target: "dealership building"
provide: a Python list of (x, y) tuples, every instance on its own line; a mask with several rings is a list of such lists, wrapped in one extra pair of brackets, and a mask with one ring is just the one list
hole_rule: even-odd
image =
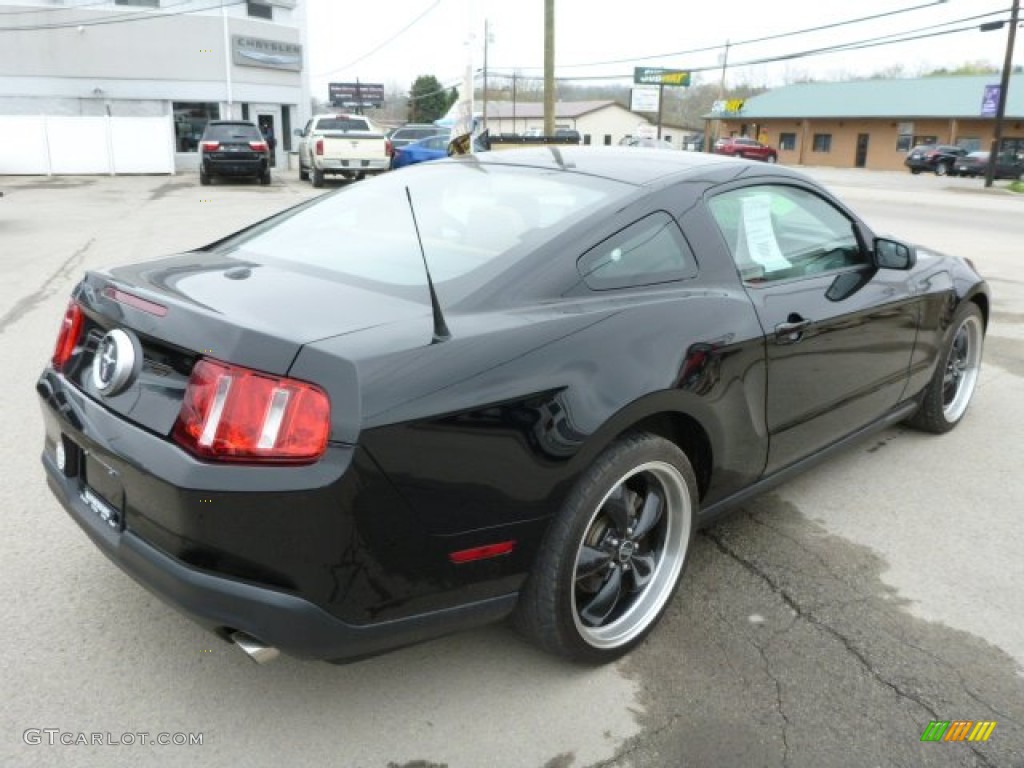
[[(990, 149), (995, 125), (995, 105), (998, 95), (999, 75), (987, 75), (808, 83), (782, 87), (745, 100), (736, 111), (708, 115), (709, 120), (722, 119), (720, 136), (749, 136), (777, 148), (780, 163), (840, 167), (857, 167), (885, 170), (902, 169), (907, 152), (915, 145), (934, 143), (959, 145), (971, 151)], [(1010, 76), (1000, 150), (1024, 153), (1024, 74)]]
[(93, 0), (0, 1), (0, 174), (121, 173), (175, 173), (198, 167), (197, 145), (207, 120), (234, 118), (255, 121), (274, 142), (279, 166), (293, 142), (292, 130), (308, 120), (310, 100), (306, 82), (305, 9), (303, 0), (111, 0), (105, 3)]

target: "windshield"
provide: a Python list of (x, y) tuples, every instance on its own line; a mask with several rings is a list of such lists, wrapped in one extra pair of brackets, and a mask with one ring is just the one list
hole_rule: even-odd
[(410, 298), (426, 298), (422, 291), (426, 278), (405, 188), (411, 193), (431, 275), (445, 304), (460, 301), (510, 267), (541, 244), (608, 202), (628, 195), (635, 187), (624, 183), (559, 171), (444, 160), (412, 171), (390, 174), (348, 186), (312, 205), (279, 216), (220, 245), (218, 251), (256, 262), (301, 265), (360, 286)]

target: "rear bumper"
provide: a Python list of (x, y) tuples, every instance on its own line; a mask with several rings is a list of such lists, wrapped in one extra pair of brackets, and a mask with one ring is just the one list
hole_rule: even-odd
[[(337, 445), (322, 462), (281, 474), (265, 468), (237, 482), (241, 487), (228, 494), (214, 489), (242, 468), (204, 466), (170, 443), (122, 420), (48, 371), (38, 383), (47, 435), (42, 460), (50, 489), (76, 523), (116, 565), (150, 591), (204, 627), (224, 636), (239, 630), (290, 655), (309, 658), (346, 659), (370, 655), (507, 617), (516, 603), (515, 587), (481, 589), (474, 595), (436, 595), (429, 607), (415, 606), (393, 591), (391, 599), (407, 607), (401, 615), (380, 616), (385, 611), (371, 601), (375, 593), (359, 589), (362, 575), (371, 573), (379, 590), (390, 588), (394, 578), (359, 541), (374, 540), (376, 532), (357, 523), (352, 531), (351, 511), (338, 504), (351, 487), (376, 484), (373, 476), (354, 467), (351, 448)], [(356, 499), (382, 527), (399, 528), (386, 497), (379, 494)], [(393, 544), (421, 551), (429, 546), (400, 529)], [(102, 467), (119, 479), (104, 487), (86, 466)], [(57, 444), (69, 446), (63, 471), (55, 460)], [(205, 508), (199, 497), (213, 497), (217, 503)]]
[(325, 173), (341, 173), (345, 172), (364, 173), (374, 173), (389, 170), (391, 163), (391, 158), (365, 160), (355, 160), (324, 158), (319, 158), (314, 161), (315, 168)]
[(148, 590), (201, 625), (224, 636), (235, 630), (240, 630), (291, 655), (319, 659), (357, 658), (415, 643), (451, 632), (499, 620), (509, 614), (514, 607), (517, 596), (510, 595), (484, 600), (423, 615), (369, 625), (355, 625), (344, 622), (310, 602), (298, 596), (211, 574), (188, 566), (158, 550), (130, 531), (117, 532), (104, 523), (82, 499), (73, 479), (64, 477), (51, 458), (44, 453), (43, 459), (49, 486), (71, 516), (111, 561)]
[(253, 160), (212, 161), (208, 159), (204, 159), (202, 166), (205, 173), (212, 176), (253, 176), (262, 175), (269, 167), (267, 159), (261, 158)]

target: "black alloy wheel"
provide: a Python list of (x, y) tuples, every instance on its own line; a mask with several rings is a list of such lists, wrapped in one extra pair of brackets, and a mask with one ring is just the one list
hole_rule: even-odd
[(638, 644), (660, 619), (679, 583), (693, 540), (698, 503), (696, 479), (687, 456), (674, 444), (654, 434), (636, 434), (611, 445), (584, 476), (551, 526), (534, 568), (520, 596), (516, 621), (521, 629), (546, 649), (570, 658), (599, 663), (616, 659)]

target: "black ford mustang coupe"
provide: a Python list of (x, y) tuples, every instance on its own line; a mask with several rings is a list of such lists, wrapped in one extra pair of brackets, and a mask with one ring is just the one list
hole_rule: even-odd
[(616, 658), (637, 644), (659, 620), (680, 581), (697, 526), (869, 432), (901, 421), (942, 433), (962, 420), (977, 381), (990, 302), (988, 287), (968, 262), (880, 237), (819, 185), (791, 170), (719, 156), (628, 149), (552, 147), (482, 154), (417, 166), (337, 190), (191, 253), (86, 274), (73, 292), (51, 362), (37, 383), (46, 427), (43, 461), (51, 490), (100, 549), (144, 586), (261, 661), (278, 653), (334, 660), (360, 657), (512, 615), (521, 630), (551, 652), (596, 663)]

